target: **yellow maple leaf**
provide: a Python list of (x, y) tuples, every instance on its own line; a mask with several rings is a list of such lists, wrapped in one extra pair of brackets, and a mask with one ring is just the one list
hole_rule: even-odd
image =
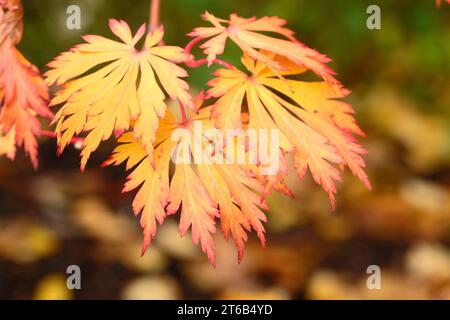
[(110, 20), (109, 25), (111, 30), (122, 42), (115, 41), (97, 35), (88, 35), (83, 37), (86, 43), (74, 47), (71, 51), (63, 53), (48, 65), (52, 69), (46, 73), (46, 83), (50, 85), (55, 83), (62, 87), (52, 101), (52, 105), (64, 104), (56, 115), (59, 152), (62, 152), (74, 136), (83, 133), (87, 133), (81, 154), (81, 168), (84, 168), (92, 152), (96, 150), (101, 142), (111, 137), (113, 133), (127, 131), (134, 122), (134, 133), (152, 160), (155, 133), (159, 124), (159, 118), (163, 118), (167, 109), (165, 101), (167, 95), (195, 111), (195, 107), (188, 92), (188, 84), (180, 78), (188, 76), (187, 72), (175, 64), (186, 61), (187, 55), (182, 48), (171, 46), (156, 46), (163, 39), (164, 31), (162, 27), (146, 35), (142, 50), (135, 49), (137, 44), (146, 33), (144, 24), (133, 37), (129, 27), (124, 21)]
[[(245, 55), (242, 61), (249, 73), (238, 70), (220, 69), (214, 74), (218, 76), (209, 82), (211, 88), (208, 92), (209, 96), (219, 98), (212, 109), (212, 114), (216, 122), (216, 126), (222, 129), (234, 128), (242, 126), (240, 115), (246, 100), (249, 116), (248, 128), (257, 129), (280, 129), (280, 146), (285, 152), (294, 152), (296, 169), (300, 177), (304, 176), (309, 168), (315, 181), (327, 191), (334, 207), (336, 189), (335, 182), (341, 180), (341, 175), (335, 164), (342, 166), (347, 165), (355, 175), (359, 177), (369, 189), (370, 184), (364, 169), (365, 165), (362, 156), (366, 151), (353, 138), (352, 133), (363, 134), (352, 115), (354, 111), (350, 105), (335, 99), (344, 97), (348, 92), (344, 90), (338, 93), (325, 82), (306, 82), (294, 80), (281, 79), (263, 62), (252, 59), (249, 55)], [(303, 73), (304, 69), (294, 67), (281, 72), (283, 75)], [(266, 53), (270, 58), (282, 63), (282, 59), (270, 53)]]
[[(183, 123), (176, 121), (169, 111), (157, 133), (157, 146), (154, 153), (155, 169), (151, 164), (148, 155), (131, 133), (124, 134), (119, 140), (119, 145), (105, 165), (118, 165), (126, 162), (126, 169), (131, 172), (123, 190), (127, 192), (139, 188), (133, 203), (133, 208), (136, 215), (141, 214), (141, 225), (144, 230), (144, 253), (156, 233), (157, 223), (162, 223), (167, 215), (175, 214), (181, 207), (180, 232), (183, 236), (191, 227), (194, 244), (199, 242), (211, 262), (215, 265), (215, 257), (213, 235), (216, 231), (214, 219), (219, 218), (225, 238), (232, 237), (238, 251), (238, 258), (241, 262), (247, 237), (246, 232), (254, 228), (263, 245), (265, 244), (264, 227), (262, 223), (267, 221), (262, 209), (268, 209), (266, 202), (260, 198), (265, 185), (243, 165), (233, 164), (217, 164), (211, 161), (193, 161), (193, 163), (178, 163), (175, 159), (175, 167), (172, 179), (169, 179), (169, 167), (171, 160), (179, 156), (178, 151), (183, 143), (187, 143), (187, 150), (194, 150), (194, 144), (202, 144), (194, 134), (188, 142), (179, 137), (175, 139), (172, 134), (176, 128), (184, 128), (191, 132), (194, 121), (201, 121), (205, 128), (211, 128), (215, 125), (209, 118), (210, 108), (203, 108), (198, 115)], [(191, 153), (191, 157), (196, 158), (195, 153)]]

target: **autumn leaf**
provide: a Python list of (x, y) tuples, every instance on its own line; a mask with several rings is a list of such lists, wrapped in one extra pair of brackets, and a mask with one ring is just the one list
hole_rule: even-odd
[[(195, 28), (189, 35), (195, 38), (184, 48), (164, 45), (164, 29), (159, 23), (159, 1), (153, 1), (149, 29), (144, 23), (134, 35), (128, 24), (121, 20), (110, 19), (109, 28), (118, 39), (114, 40), (95, 35), (83, 36), (84, 42), (61, 54), (50, 63), (44, 81), (37, 70), (17, 49), (23, 34), (23, 10), (20, 0), (0, 0), (0, 155), (14, 159), (18, 145), (24, 147), (36, 169), (38, 162), (37, 136), (57, 137), (58, 153), (62, 153), (69, 143), (81, 142), (81, 169), (84, 170), (91, 155), (104, 141), (114, 137), (118, 145), (104, 165), (125, 165), (128, 176), (122, 192), (137, 191), (132, 205), (134, 214), (139, 217), (144, 237), (142, 251), (144, 255), (155, 236), (159, 225), (169, 216), (179, 214), (179, 230), (182, 237), (190, 231), (194, 244), (199, 245), (214, 266), (216, 262), (214, 239), (219, 226), (226, 240), (232, 239), (237, 249), (238, 262), (242, 260), (249, 232), (254, 231), (264, 247), (267, 203), (266, 199), (273, 190), (293, 197), (284, 180), (290, 174), (286, 156), (293, 155), (297, 172), (302, 179), (308, 171), (329, 195), (333, 208), (335, 204), (336, 184), (346, 166), (370, 189), (363, 156), (366, 152), (354, 137), (365, 135), (354, 118), (353, 106), (342, 101), (349, 93), (334, 77), (334, 73), (328, 66), (329, 58), (299, 42), (292, 31), (285, 27), (286, 21), (277, 17), (243, 18), (233, 13), (228, 20), (218, 18), (207, 12), (202, 17), (213, 26)], [(184, 63), (189, 69), (214, 62), (228, 69), (218, 69), (205, 98), (203, 92), (192, 99), (186, 80), (188, 73), (178, 65)], [(216, 57), (223, 53), (228, 39), (235, 43), (243, 52), (242, 62), (246, 70), (242, 71)], [(228, 128), (238, 132), (252, 129), (260, 133), (276, 130), (279, 136), (269, 136), (264, 143), (257, 143), (245, 135), (223, 136)], [(39, 117), (54, 119), (55, 133), (41, 130)], [(48, 87), (54, 85), (58, 88), (49, 105), (60, 107), (55, 118), (48, 106)], [(197, 60), (191, 54), (192, 47), (199, 43), (207, 57)], [(310, 82), (297, 80), (308, 71), (314, 72), (322, 81)], [(264, 166), (272, 161), (276, 161), (275, 172), (267, 173)], [(270, 152), (253, 152), (263, 144), (270, 145)], [(180, 107), (180, 119), (175, 118), (171, 102)], [(244, 163), (229, 158), (228, 151), (245, 159)], [(215, 98), (213, 106), (202, 107), (206, 98)], [(215, 138), (208, 135), (213, 132), (221, 134)], [(210, 133), (197, 132), (198, 126)]]
[[(338, 93), (325, 82), (307, 82), (295, 80), (281, 79), (266, 65), (261, 61), (256, 61), (247, 54), (242, 60), (249, 74), (238, 70), (219, 69), (214, 75), (218, 76), (209, 82), (211, 88), (208, 92), (209, 96), (219, 98), (212, 109), (212, 114), (215, 119), (215, 125), (221, 129), (238, 128), (242, 126), (240, 115), (243, 110), (245, 100), (248, 109), (249, 119), (248, 128), (257, 129), (280, 129), (280, 145), (283, 150), (294, 154), (297, 173), (302, 178), (309, 169), (315, 181), (322, 186), (329, 196), (334, 207), (336, 190), (335, 181), (341, 181), (341, 174), (337, 167), (348, 166), (353, 173), (370, 189), (370, 183), (364, 170), (365, 164), (362, 155), (367, 152), (355, 141), (353, 134), (363, 135), (353, 116), (354, 111), (350, 105), (335, 99), (346, 97), (349, 92)], [(284, 71), (282, 75), (299, 74), (306, 70), (293, 67)], [(272, 59), (281, 63), (283, 59), (272, 54), (264, 53)]]
[(289, 175), (289, 169), (287, 161), (284, 152), (280, 149), (279, 156), (279, 166), (278, 171), (274, 174), (267, 175), (263, 170), (263, 166), (259, 165), (247, 164), (247, 169), (252, 172), (255, 176), (264, 186), (264, 190), (262, 194), (262, 199), (266, 199), (272, 192), (274, 190), (291, 198), (294, 198), (293, 192), (289, 188), (284, 180)]
[[(126, 133), (119, 140), (119, 145), (105, 165), (118, 165), (126, 162), (126, 169), (131, 172), (123, 191), (128, 192), (135, 189), (139, 189), (133, 203), (133, 208), (136, 215), (141, 214), (141, 225), (144, 230), (143, 253), (156, 235), (157, 224), (162, 223), (167, 216), (181, 211), (180, 222), (180, 232), (183, 236), (191, 228), (194, 243), (199, 243), (213, 265), (215, 264), (215, 256), (213, 236), (216, 231), (216, 219), (220, 219), (221, 229), (226, 239), (231, 236), (237, 248), (239, 262), (242, 258), (248, 230), (254, 229), (264, 246), (265, 240), (263, 223), (267, 220), (261, 209), (267, 209), (267, 204), (260, 199), (265, 186), (245, 166), (230, 164), (219, 165), (207, 160), (184, 163), (176, 161), (172, 180), (169, 179), (169, 168), (171, 160), (182, 156), (178, 150), (186, 148), (195, 161), (194, 145), (203, 143), (192, 132), (193, 121), (201, 121), (205, 128), (213, 128), (213, 123), (209, 118), (210, 108), (202, 108), (198, 116), (193, 116), (187, 123), (180, 123), (168, 112), (157, 133), (157, 146), (154, 153), (154, 170), (147, 154), (132, 133)], [(192, 133), (193, 138), (187, 141), (180, 137), (171, 135), (178, 128), (184, 128)]]
[(15, 45), (19, 43), (22, 37), (23, 29), (23, 25), (22, 21), (23, 17), (23, 9), (20, 0), (0, 0), (0, 47), (4, 42), (8, 41), (10, 44)]
[[(212, 27), (199, 27), (194, 29), (189, 35), (200, 40), (209, 39), (199, 47), (204, 48), (204, 53), (207, 54), (207, 59), (210, 65), (217, 56), (223, 53), (228, 38), (232, 41), (245, 53), (256, 60), (262, 62), (271, 68), (275, 72), (285, 69), (285, 66), (266, 55), (265, 52), (270, 52), (285, 57), (293, 63), (311, 70), (321, 77), (334, 87), (339, 90), (341, 86), (337, 80), (333, 77), (335, 73), (326, 64), (331, 61), (329, 58), (306, 46), (293, 37), (294, 32), (284, 27), (286, 21), (277, 17), (265, 17), (258, 19), (254, 17), (248, 19), (240, 17), (235, 14), (231, 14), (229, 20), (220, 19), (209, 13), (205, 12), (202, 17), (213, 25)], [(286, 39), (272, 37), (258, 32), (274, 33), (282, 36)]]
[(134, 135), (141, 142), (151, 161), (153, 156), (153, 145), (160, 118), (164, 118), (167, 108), (165, 101), (167, 95), (195, 111), (195, 107), (188, 92), (188, 84), (180, 78), (188, 76), (187, 72), (176, 64), (186, 61), (187, 55), (181, 48), (172, 46), (157, 46), (163, 38), (164, 31), (161, 27), (145, 36), (145, 42), (142, 49), (136, 49), (137, 43), (144, 37), (146, 30), (145, 24), (133, 36), (126, 22), (111, 19), (109, 23), (110, 30), (120, 38), (121, 42), (94, 35), (87, 35), (82, 38), (87, 42), (74, 47), (71, 51), (63, 53), (48, 65), (52, 69), (46, 73), (46, 82), (49, 86), (55, 83), (62, 88), (52, 100), (51, 105), (64, 104), (55, 117), (57, 122), (56, 131), (58, 138), (59, 152), (63, 151), (75, 135), (87, 133), (81, 154), (81, 166), (83, 170), (91, 154), (95, 151), (103, 140), (109, 139), (114, 132), (119, 133), (129, 130), (134, 122)]
[[(16, 145), (20, 146), (24, 145), (26, 151), (29, 155), (34, 167), (37, 168), (38, 162), (38, 149), (36, 137), (40, 135), (40, 124), (36, 116), (38, 115), (50, 119), (54, 116), (48, 108), (47, 102), (48, 98), (48, 91), (36, 67), (29, 62), (25, 58), (14, 46), (20, 41), (22, 33), (22, 8), (19, 1), (2, 1), (0, 4), (0, 29), (1, 33), (0, 44), (0, 104), (1, 108), (0, 119), (1, 134), (10, 137), (14, 136)], [(9, 158), (14, 158), (14, 154), (13, 149), (9, 148)]]

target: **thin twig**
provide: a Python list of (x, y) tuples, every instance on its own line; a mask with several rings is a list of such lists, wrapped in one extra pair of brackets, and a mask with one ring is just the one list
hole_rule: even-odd
[[(205, 57), (204, 59), (195, 60), (191, 60), (186, 62), (186, 65), (191, 68), (196, 68), (203, 65), (208, 63), (208, 61)], [(234, 68), (231, 64), (225, 61), (218, 59), (214, 59), (212, 62), (219, 65), (223, 66), (231, 70), (235, 69)]]
[[(56, 139), (57, 137), (56, 133), (51, 131), (43, 130), (40, 131), (40, 136), (49, 138), (53, 138)], [(70, 142), (70, 143), (74, 145), (78, 145), (83, 144), (84, 140), (83, 138), (77, 137), (73, 137)]]
[(191, 55), (192, 50), (195, 45), (199, 42), (203, 40), (202, 39), (201, 37), (197, 37), (193, 39), (186, 45), (185, 50), (185, 52), (189, 55)]
[[(192, 50), (195, 46), (197, 44), (204, 39), (197, 37), (196, 37), (187, 44), (185, 48), (185, 52), (188, 56), (192, 57), (192, 60), (188, 60), (185, 64), (189, 67), (192, 68), (196, 68), (208, 63), (209, 62), (207, 59), (203, 59), (195, 60), (195, 59), (192, 54)], [(211, 62), (218, 64), (232, 70), (234, 69), (233, 65), (225, 61), (219, 59), (215, 59)]]
[(184, 106), (180, 101), (179, 105), (182, 119), (182, 123), (186, 123), (188, 119), (187, 116), (186, 111)]
[(160, 24), (160, 0), (151, 0), (150, 9), (149, 28), (149, 32), (152, 32), (159, 28)]

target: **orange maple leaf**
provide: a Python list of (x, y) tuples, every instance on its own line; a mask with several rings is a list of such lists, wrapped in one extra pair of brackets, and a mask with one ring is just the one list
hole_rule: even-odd
[[(23, 56), (14, 46), (20, 41), (22, 34), (22, 19), (23, 13), (20, 1), (14, 0), (5, 0), (0, 3), (0, 105), (1, 109), (0, 116), (0, 125), (2, 134), (10, 137), (14, 136), (16, 145), (20, 146), (24, 145), (26, 151), (29, 155), (34, 167), (37, 168), (38, 162), (38, 149), (36, 137), (40, 135), (40, 124), (36, 116), (37, 115), (51, 119), (53, 115), (48, 108), (46, 101), (49, 99), (47, 87), (45, 86), (37, 68), (28, 61)], [(10, 158), (14, 158), (15, 150), (10, 148), (8, 153)]]
[[(275, 72), (284, 69), (283, 65), (270, 58), (265, 52), (270, 52), (285, 57), (297, 65), (306, 67), (311, 70), (324, 79), (333, 86), (340, 90), (340, 84), (334, 77), (335, 72), (326, 65), (331, 61), (328, 57), (306, 46), (293, 37), (294, 32), (284, 27), (286, 21), (277, 17), (265, 17), (258, 19), (254, 17), (248, 19), (240, 17), (235, 14), (231, 14), (229, 20), (220, 19), (209, 13), (205, 12), (202, 17), (213, 25), (212, 27), (200, 27), (196, 28), (188, 35), (196, 38), (200, 40), (205, 39), (209, 39), (200, 46), (207, 55), (207, 59), (210, 65), (218, 55), (223, 54), (227, 39), (231, 39), (244, 52), (256, 60), (263, 62)], [(278, 34), (289, 40), (272, 37), (256, 31)], [(259, 48), (266, 51), (258, 51)]]
[[(341, 180), (341, 175), (339, 171), (334, 165), (342, 166), (347, 165), (356, 176), (370, 189), (370, 183), (364, 170), (365, 164), (361, 155), (367, 153), (353, 138), (352, 133), (363, 134), (352, 115), (354, 111), (350, 105), (335, 99), (345, 97), (348, 92), (338, 94), (325, 82), (306, 82), (294, 80), (281, 79), (263, 62), (252, 59), (248, 54), (242, 60), (250, 74), (237, 70), (220, 69), (214, 73), (217, 77), (208, 83), (212, 87), (208, 92), (209, 96), (219, 98), (212, 110), (212, 116), (215, 120), (216, 126), (221, 129), (238, 128), (242, 126), (240, 115), (246, 98), (249, 116), (248, 128), (257, 129), (280, 129), (280, 145), (285, 152), (294, 152), (296, 169), (300, 177), (304, 176), (309, 168), (315, 181), (327, 191), (334, 208), (336, 190), (335, 181)], [(300, 74), (306, 70), (294, 66), (287, 67), (281, 75)], [(269, 53), (264, 53), (274, 60), (283, 65), (284, 59)]]
[(2, 45), (5, 41), (9, 41), (11, 44), (15, 45), (19, 43), (22, 37), (23, 29), (23, 25), (22, 21), (23, 17), (23, 9), (20, 0), (0, 0), (0, 45)]
[[(169, 167), (171, 159), (178, 156), (177, 150), (185, 147), (189, 150), (194, 150), (194, 144), (202, 144), (193, 133), (192, 140), (186, 141), (173, 139), (172, 134), (177, 127), (192, 130), (193, 121), (202, 121), (204, 128), (212, 128), (215, 124), (209, 119), (210, 107), (201, 109), (200, 113), (186, 123), (180, 123), (168, 112), (157, 133), (156, 146), (154, 154), (155, 169), (153, 169), (148, 155), (131, 133), (124, 134), (119, 140), (119, 145), (105, 165), (118, 165), (126, 162), (126, 169), (131, 172), (123, 190), (127, 192), (139, 188), (133, 203), (133, 208), (136, 215), (141, 214), (141, 225), (144, 230), (143, 253), (156, 233), (157, 223), (162, 223), (166, 216), (174, 214), (181, 208), (180, 232), (183, 236), (191, 227), (193, 242), (200, 243), (212, 264), (215, 265), (215, 256), (213, 235), (216, 231), (215, 220), (219, 218), (225, 238), (232, 237), (238, 251), (238, 261), (242, 260), (247, 234), (252, 228), (256, 231), (263, 245), (265, 244), (264, 227), (262, 223), (267, 221), (262, 209), (268, 209), (267, 204), (261, 198), (264, 188), (263, 183), (244, 166), (235, 164), (218, 165), (207, 161), (195, 164), (175, 163), (173, 178), (169, 180)], [(195, 152), (189, 155), (195, 157)]]
[[(46, 73), (47, 85), (57, 84), (60, 88), (50, 104), (62, 106), (56, 115), (56, 133), (61, 153), (75, 135), (85, 133), (80, 167), (84, 169), (90, 156), (104, 140), (120, 135), (119, 144), (104, 165), (118, 165), (126, 163), (126, 170), (130, 172), (123, 192), (138, 190), (133, 202), (133, 211), (140, 219), (144, 237), (142, 253), (146, 251), (156, 233), (158, 224), (162, 224), (167, 216), (180, 212), (180, 232), (183, 236), (191, 229), (193, 243), (199, 244), (214, 266), (215, 262), (214, 236), (218, 221), (226, 239), (232, 237), (238, 252), (238, 261), (242, 259), (248, 231), (255, 230), (261, 242), (265, 246), (264, 211), (268, 209), (265, 199), (273, 190), (292, 196), (284, 181), (288, 173), (287, 154), (293, 154), (298, 175), (302, 178), (309, 170), (316, 182), (322, 186), (329, 195), (333, 208), (335, 204), (336, 184), (346, 166), (370, 189), (363, 156), (366, 152), (354, 137), (365, 135), (355, 121), (353, 107), (340, 100), (350, 93), (333, 77), (334, 73), (327, 65), (330, 59), (296, 40), (291, 30), (284, 28), (285, 20), (275, 17), (245, 19), (232, 14), (229, 20), (219, 19), (206, 12), (203, 18), (212, 23), (213, 27), (196, 28), (190, 35), (196, 38), (184, 49), (162, 45), (163, 28), (153, 28), (148, 34), (144, 25), (133, 35), (125, 21), (110, 20), (110, 30), (122, 40), (116, 41), (93, 35), (84, 36), (85, 42), (62, 54), (49, 64), (51, 70)], [(233, 129), (278, 130), (280, 141), (278, 171), (271, 175), (264, 175), (262, 164), (266, 163), (265, 155), (258, 154), (257, 163), (217, 163), (210, 159), (215, 157), (213, 153), (202, 153), (203, 159), (194, 151), (211, 142), (196, 134), (195, 127), (199, 121), (205, 129)], [(217, 99), (213, 106), (202, 108), (203, 94), (193, 100), (186, 82), (187, 72), (176, 64), (184, 63), (191, 68), (206, 63), (218, 62), (229, 69), (218, 69), (209, 84), (208, 97)], [(244, 72), (215, 57), (223, 52), (228, 37), (243, 50)], [(312, 82), (294, 80), (289, 76), (298, 76), (310, 70), (320, 76), (324, 81)], [(195, 60), (190, 54), (191, 47), (204, 39), (202, 47), (207, 55), (206, 59)], [(180, 103), (182, 120), (178, 121), (168, 109), (167, 97)], [(240, 137), (232, 137), (239, 147), (245, 146), (245, 156), (250, 156), (248, 141)], [(224, 153), (238, 146), (227, 142), (218, 149)], [(275, 33), (287, 39), (272, 37), (259, 32)], [(137, 43), (145, 37), (143, 49), (137, 49)], [(179, 135), (178, 128), (187, 131), (189, 136)], [(0, 151), (9, 155), (12, 149), (6, 148)], [(186, 157), (194, 162), (177, 162)], [(12, 138), (0, 136), (5, 141)], [(270, 137), (268, 144), (273, 145)]]
[(84, 169), (91, 153), (96, 150), (101, 142), (111, 137), (113, 133), (127, 131), (134, 121), (134, 132), (151, 159), (153, 152), (153, 145), (160, 118), (164, 117), (167, 107), (165, 101), (167, 95), (195, 111), (195, 107), (188, 92), (188, 84), (180, 78), (188, 76), (187, 72), (175, 64), (186, 61), (188, 57), (182, 48), (171, 46), (156, 46), (163, 39), (164, 31), (162, 27), (146, 35), (144, 46), (141, 50), (136, 49), (136, 45), (145, 34), (146, 29), (144, 24), (133, 37), (127, 22), (110, 19), (109, 25), (111, 30), (122, 42), (111, 40), (97, 35), (88, 35), (83, 37), (86, 43), (75, 46), (71, 51), (63, 53), (49, 64), (50, 70), (45, 75), (47, 85), (56, 84), (63, 87), (51, 101), (52, 105), (64, 104), (55, 117), (57, 124), (56, 131), (58, 138), (59, 152), (62, 152), (74, 136), (83, 133), (87, 133), (81, 154), (81, 168)]

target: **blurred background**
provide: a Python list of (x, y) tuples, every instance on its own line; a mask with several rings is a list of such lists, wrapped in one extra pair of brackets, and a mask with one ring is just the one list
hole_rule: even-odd
[[(369, 192), (349, 173), (339, 187), (336, 212), (331, 212), (326, 194), (308, 178), (300, 182), (294, 173), (288, 182), (296, 195), (295, 201), (276, 195), (270, 198), (267, 249), (261, 249), (253, 234), (250, 238), (243, 263), (238, 265), (233, 244), (223, 242), (221, 233), (217, 234), (217, 270), (212, 268), (199, 248), (194, 246), (189, 237), (179, 238), (176, 217), (169, 218), (159, 230), (157, 237), (147, 254), (140, 258), (141, 230), (131, 211), (132, 194), (124, 195), (120, 193), (125, 177), (123, 169), (100, 169), (99, 165), (111, 152), (113, 145), (107, 142), (99, 149), (85, 173), (80, 174), (78, 151), (70, 147), (59, 159), (55, 154), (55, 140), (41, 140), (39, 173), (35, 172), (22, 153), (14, 163), (0, 158), (0, 299), (174, 299), (178, 298), (269, 299), (450, 299), (450, 5), (436, 8), (434, 0), (337, 1), (253, 0), (242, 1), (162, 0), (162, 21), (166, 27), (166, 43), (183, 46), (189, 41), (185, 35), (195, 26), (203, 25), (199, 15), (206, 10), (224, 18), (234, 11), (245, 17), (275, 15), (285, 18), (300, 40), (333, 58), (332, 68), (338, 72), (338, 78), (354, 92), (348, 99), (357, 111), (357, 118), (368, 137), (361, 142), (370, 151), (366, 159), (374, 191)], [(107, 25), (108, 18), (122, 18), (135, 29), (148, 19), (149, 1), (93, 0), (25, 0), (25, 34), (19, 49), (42, 70), (52, 58), (79, 42), (82, 34), (93, 33), (111, 37)], [(377, 2), (382, 10), (382, 30), (367, 30), (366, 7)], [(82, 30), (66, 30), (66, 8), (73, 3), (81, 7)], [(70, 265), (80, 265), (82, 290), (69, 291), (66, 287), (66, 268)], [(382, 290), (368, 290), (366, 268), (371, 265), (380, 265)], [(205, 68), (192, 71), (190, 82), (195, 90), (202, 89), (212, 70)], [(239, 65), (239, 51), (231, 45), (222, 59)]]

